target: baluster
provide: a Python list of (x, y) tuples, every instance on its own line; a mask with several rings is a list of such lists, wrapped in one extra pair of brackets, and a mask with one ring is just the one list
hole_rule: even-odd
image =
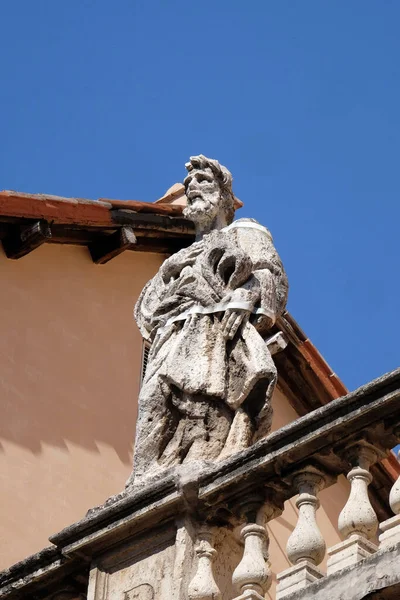
[(351, 486), (351, 490), (347, 503), (339, 515), (338, 526), (339, 531), (345, 540), (328, 550), (327, 574), (329, 575), (358, 562), (377, 551), (377, 547), (371, 540), (375, 539), (378, 526), (378, 519), (368, 497), (368, 487), (372, 480), (372, 476), (369, 471), (370, 467), (377, 459), (378, 455), (374, 448), (366, 442), (359, 442), (346, 452), (347, 457), (352, 467), (347, 476)]
[(325, 552), (325, 542), (319, 530), (316, 520), (316, 511), (320, 505), (316, 494), (324, 487), (325, 479), (323, 475), (313, 467), (309, 467), (296, 474), (293, 478), (293, 483), (299, 493), (296, 504), (299, 510), (298, 521), (287, 543), (287, 553), (290, 561), (294, 566), (277, 575), (278, 582), (276, 598), (278, 600), (293, 592), (304, 588), (313, 582), (321, 578), (323, 574), (317, 566), (323, 560)]
[(281, 514), (282, 510), (270, 502), (262, 507), (262, 501), (258, 500), (244, 504), (241, 511), (242, 516), (245, 520), (245, 524), (241, 530), (241, 538), (244, 544), (244, 548), (243, 557), (233, 573), (232, 580), (235, 587), (238, 591), (240, 595), (234, 600), (264, 600), (266, 593), (271, 586), (272, 578), (268, 560), (268, 553), (269, 539), (265, 524), (268, 521)]
[(212, 533), (207, 529), (202, 529), (198, 534), (198, 542), (195, 550), (198, 560), (197, 569), (195, 575), (189, 585), (188, 590), (188, 600), (222, 600), (222, 596), (214, 578), (212, 567), (212, 563), (217, 551), (212, 546), (213, 538)]
[[(381, 523), (379, 527), (381, 533), (379, 537), (380, 549), (387, 548), (395, 545), (400, 542), (400, 476), (399, 476), (391, 489), (389, 497), (389, 503), (395, 516)], [(400, 437), (400, 431), (398, 428), (395, 433)], [(398, 458), (400, 457), (400, 453), (399, 451)]]
[(396, 481), (393, 485), (390, 492), (389, 498), (389, 502), (392, 510), (395, 515), (396, 515), (400, 514), (400, 476), (399, 476)]

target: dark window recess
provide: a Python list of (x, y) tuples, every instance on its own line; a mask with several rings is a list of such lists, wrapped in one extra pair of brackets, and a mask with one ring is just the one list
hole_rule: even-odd
[(146, 372), (151, 345), (148, 341), (143, 341), (142, 358), (141, 379), (142, 382), (143, 380)]

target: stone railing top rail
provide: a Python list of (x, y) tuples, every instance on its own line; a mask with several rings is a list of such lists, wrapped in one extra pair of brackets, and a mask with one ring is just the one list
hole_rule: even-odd
[(50, 541), (60, 548), (66, 555), (82, 554), (93, 555), (110, 543), (111, 535), (114, 542), (145, 529), (151, 521), (159, 523), (174, 516), (186, 503), (191, 513), (207, 511), (209, 506), (233, 506), (245, 494), (262, 490), (271, 486), (280, 502), (294, 495), (295, 491), (290, 487), (290, 473), (300, 469), (303, 464), (311, 462), (333, 478), (347, 469), (339, 452), (358, 438), (363, 437), (379, 449), (382, 455), (398, 442), (393, 430), (400, 421), (400, 368), (316, 410), (273, 433), (250, 448), (218, 464), (211, 466), (199, 465), (195, 468), (165, 473), (164, 477), (147, 485), (128, 495), (123, 493), (102, 506), (89, 512), (85, 518), (51, 537)]

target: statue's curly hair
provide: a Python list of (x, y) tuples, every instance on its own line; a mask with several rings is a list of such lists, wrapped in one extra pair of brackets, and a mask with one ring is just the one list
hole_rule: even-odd
[(204, 170), (209, 168), (218, 181), (221, 191), (221, 195), (222, 205), (225, 211), (227, 223), (230, 224), (233, 220), (235, 212), (234, 200), (235, 200), (232, 188), (232, 175), (229, 170), (218, 162), (217, 160), (208, 158), (200, 154), (200, 155), (190, 157), (189, 163), (184, 164), (189, 174), (194, 170)]

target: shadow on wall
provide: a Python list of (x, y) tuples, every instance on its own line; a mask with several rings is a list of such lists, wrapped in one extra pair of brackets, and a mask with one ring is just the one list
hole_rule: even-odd
[(158, 255), (125, 253), (104, 266), (93, 265), (86, 248), (68, 246), (46, 245), (18, 261), (9, 260), (0, 251), (0, 274), (2, 285), (0, 304), (0, 394), (2, 406), (2, 418), (0, 422), (0, 438), (17, 444), (35, 453), (41, 453), (43, 443), (67, 449), (67, 441), (93, 451), (98, 451), (97, 443), (106, 444), (114, 448), (123, 463), (130, 464), (136, 416), (142, 341), (132, 316), (134, 303), (144, 284), (158, 268), (161, 259)]

